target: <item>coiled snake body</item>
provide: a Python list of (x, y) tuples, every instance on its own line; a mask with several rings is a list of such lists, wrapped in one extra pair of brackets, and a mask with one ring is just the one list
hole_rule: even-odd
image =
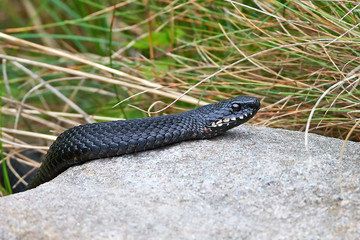
[(81, 164), (90, 160), (124, 155), (130, 153), (153, 149), (186, 140), (210, 138), (218, 135), (226, 131), (247, 121), (255, 115), (260, 106), (259, 100), (253, 97), (240, 96), (223, 101), (216, 104), (210, 104), (187, 112), (157, 117), (96, 123), (81, 125), (67, 130), (61, 134), (51, 146), (37, 174), (27, 188), (30, 189), (35, 187), (54, 178), (59, 174), (71, 166)]

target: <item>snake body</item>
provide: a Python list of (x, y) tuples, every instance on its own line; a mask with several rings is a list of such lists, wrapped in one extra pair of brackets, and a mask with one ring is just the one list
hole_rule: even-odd
[(60, 134), (53, 144), (51, 145), (41, 166), (33, 181), (29, 184), (28, 189), (34, 188), (41, 184), (51, 180), (71, 166), (81, 164), (91, 160), (96, 159), (118, 156), (131, 153), (153, 149), (179, 142), (192, 139), (201, 139), (214, 137), (226, 131), (247, 121), (255, 115), (260, 106), (259, 100), (253, 97), (240, 96), (214, 104), (206, 105), (187, 112), (156, 117), (96, 123), (81, 125), (67, 130)]

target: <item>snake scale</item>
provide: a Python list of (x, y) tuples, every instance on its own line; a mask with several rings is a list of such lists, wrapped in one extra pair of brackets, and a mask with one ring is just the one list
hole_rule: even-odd
[(117, 156), (157, 148), (186, 140), (211, 138), (220, 134), (249, 120), (256, 114), (260, 107), (260, 102), (256, 97), (239, 96), (214, 104), (206, 105), (187, 112), (162, 116), (128, 120), (124, 120), (96, 123), (87, 124), (74, 127), (63, 132), (50, 147), (42, 164), (35, 177), (29, 185), (28, 189), (34, 188), (41, 184), (51, 180), (71, 166), (81, 164), (91, 160)]

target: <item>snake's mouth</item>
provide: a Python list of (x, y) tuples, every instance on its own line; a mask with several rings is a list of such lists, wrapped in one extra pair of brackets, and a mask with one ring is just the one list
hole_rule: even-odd
[(253, 117), (257, 112), (257, 111), (255, 108), (252, 112), (251, 110), (246, 112), (245, 112), (241, 115), (237, 116), (233, 116), (230, 118), (226, 118), (215, 121), (212, 122), (209, 127), (212, 128), (229, 127), (227, 126), (233, 127), (234, 125), (238, 125), (243, 123), (247, 121)]
[(238, 117), (228, 118), (221, 119), (216, 122), (212, 122), (210, 127), (222, 127), (224, 125), (228, 126), (232, 124), (232, 123), (236, 123), (242, 121), (246, 121), (251, 118), (253, 114), (251, 113), (247, 114), (246, 112), (245, 114)]
[[(220, 127), (224, 125), (230, 125), (230, 123), (235, 122), (236, 122), (237, 118), (236, 120), (236, 117), (234, 117), (230, 119), (229, 118), (221, 119), (216, 122), (212, 122), (211, 125), (211, 127)], [(242, 118), (243, 120), (243, 116), (241, 116)], [(240, 120), (240, 117), (239, 118)]]

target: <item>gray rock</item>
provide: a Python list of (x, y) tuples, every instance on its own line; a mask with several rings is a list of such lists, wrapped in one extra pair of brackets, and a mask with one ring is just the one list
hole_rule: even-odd
[(161, 149), (110, 159), (97, 160), (68, 170), (53, 180), (33, 190), (1, 198), (0, 203), (0, 239), (357, 239), (360, 235), (360, 143), (348, 142), (339, 170), (339, 154), (343, 141), (311, 134), (309, 153), (304, 149), (304, 133), (244, 125), (216, 139), (186, 142)]

